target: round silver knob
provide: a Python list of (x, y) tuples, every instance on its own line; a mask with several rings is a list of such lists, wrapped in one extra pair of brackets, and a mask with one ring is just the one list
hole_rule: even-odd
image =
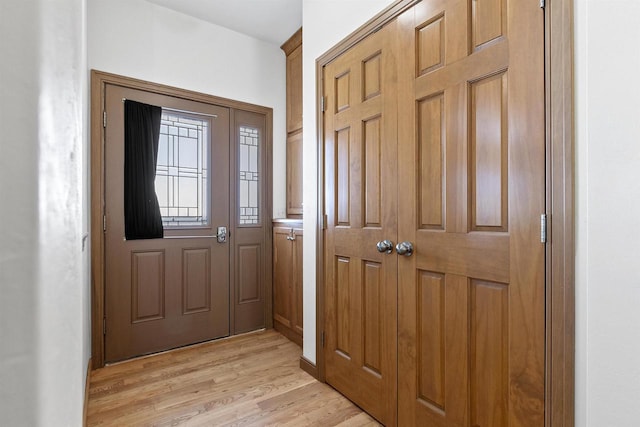
[(396, 250), (398, 254), (398, 255), (411, 256), (413, 252), (413, 246), (410, 242), (404, 241), (405, 242), (401, 242), (396, 245)]
[(382, 240), (377, 243), (376, 247), (379, 253), (385, 253), (389, 254), (392, 253), (393, 249), (393, 242), (389, 240)]

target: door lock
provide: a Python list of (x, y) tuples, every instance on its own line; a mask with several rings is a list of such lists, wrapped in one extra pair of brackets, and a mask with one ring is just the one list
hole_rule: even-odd
[(220, 243), (226, 243), (227, 239), (227, 228), (223, 226), (219, 226), (221, 227), (217, 227), (217, 233), (215, 237), (217, 238), (217, 242)]

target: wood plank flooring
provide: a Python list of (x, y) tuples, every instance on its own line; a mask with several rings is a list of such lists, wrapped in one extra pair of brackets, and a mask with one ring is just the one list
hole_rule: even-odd
[(275, 331), (270, 330), (208, 343), (124, 362), (93, 371), (90, 381), (87, 426), (340, 426), (380, 426), (377, 422), (332, 388), (318, 381), (299, 368), (300, 348)]

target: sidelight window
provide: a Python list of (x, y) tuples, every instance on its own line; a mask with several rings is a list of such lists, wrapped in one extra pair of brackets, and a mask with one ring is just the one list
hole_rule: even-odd
[(259, 224), (259, 190), (260, 186), (259, 167), (259, 148), (260, 136), (259, 129), (247, 126), (239, 126), (238, 130), (239, 136), (239, 225), (252, 225)]

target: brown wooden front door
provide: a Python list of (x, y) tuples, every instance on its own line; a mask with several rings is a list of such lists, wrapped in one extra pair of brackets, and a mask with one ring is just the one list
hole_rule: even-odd
[[(214, 236), (219, 225), (229, 228), (229, 128), (229, 109), (163, 95), (107, 84), (105, 105), (108, 121), (105, 131), (105, 311), (106, 317), (105, 360), (109, 362), (229, 335), (229, 293), (230, 243), (218, 243)], [(181, 226), (165, 226), (164, 239), (126, 240), (124, 230), (124, 98), (167, 108), (170, 113), (184, 118), (184, 124), (167, 125), (164, 120), (159, 151), (159, 164), (163, 162), (168, 165), (162, 178), (155, 181), (163, 217), (188, 220), (196, 204), (205, 210), (207, 219), (201, 223)], [(202, 145), (196, 141), (198, 132), (204, 135)], [(203, 175), (209, 177), (209, 189), (202, 179)], [(204, 194), (195, 193), (204, 185)], [(162, 196), (159, 186), (166, 190)], [(164, 131), (166, 144), (162, 141)]]
[[(542, 11), (537, 1), (519, 0), (424, 0), (325, 67), (325, 203), (328, 221), (325, 237), (325, 353), (327, 381), (387, 425), (500, 427), (501, 426), (544, 426), (545, 370), (545, 246), (540, 240), (540, 217), (545, 211), (544, 32)], [(384, 239), (412, 244), (412, 255), (376, 254), (375, 242)], [(369, 122), (379, 120), (379, 157), (369, 155)], [(381, 78), (370, 80), (367, 67), (378, 54)], [(369, 225), (368, 212), (381, 200), (380, 223)], [(371, 354), (380, 355), (384, 370), (370, 368)], [(381, 82), (379, 95), (366, 97), (377, 80)], [(395, 58), (397, 68), (390, 68), (385, 58)], [(394, 40), (391, 50), (383, 40)], [(371, 108), (377, 98), (381, 109)]]
[(377, 252), (377, 242), (395, 238), (397, 233), (396, 206), (397, 187), (396, 162), (396, 124), (395, 65), (392, 48), (395, 25), (391, 24), (369, 37), (325, 67), (324, 82), (326, 101), (325, 124), (325, 179), (327, 226), (325, 238), (325, 302), (325, 342), (326, 381), (383, 423), (393, 426), (396, 416), (396, 314), (397, 258), (393, 253)]

